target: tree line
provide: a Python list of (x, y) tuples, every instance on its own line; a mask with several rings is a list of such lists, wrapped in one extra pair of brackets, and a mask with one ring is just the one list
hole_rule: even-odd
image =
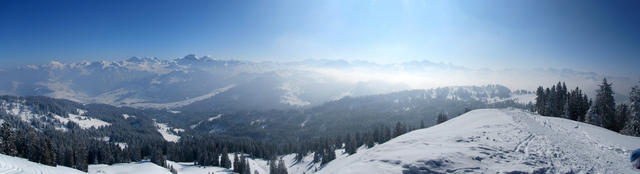
[(612, 87), (613, 84), (608, 82), (605, 77), (602, 82), (598, 87), (595, 98), (592, 100), (578, 87), (568, 92), (565, 82), (559, 82), (555, 85), (545, 88), (541, 86), (536, 90), (536, 103), (533, 110), (539, 114), (545, 116), (561, 117), (573, 120), (587, 123), (605, 128), (617, 132), (628, 135), (636, 136), (640, 136), (640, 89), (637, 85), (633, 87), (629, 95), (630, 100), (629, 104), (616, 104)]

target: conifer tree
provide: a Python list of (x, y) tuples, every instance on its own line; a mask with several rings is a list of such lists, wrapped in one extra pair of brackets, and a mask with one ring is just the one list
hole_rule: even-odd
[(242, 155), (241, 159), (242, 163), (242, 172), (241, 170), (240, 174), (250, 174), (251, 168), (250, 170), (250, 165), (248, 161), (248, 159), (246, 159), (245, 155)]
[(394, 130), (393, 136), (394, 138), (403, 134), (406, 133), (407, 129), (405, 125), (398, 121), (396, 124), (396, 126)]
[(448, 119), (447, 115), (443, 112), (439, 113), (441, 114), (438, 114), (437, 120), (437, 124), (439, 124), (447, 121)]
[(590, 115), (588, 119), (590, 124), (600, 126), (606, 128), (610, 130), (615, 130), (616, 125), (615, 114), (615, 101), (613, 95), (614, 94), (611, 87), (612, 84), (607, 82), (606, 78), (604, 78), (602, 84), (598, 87), (600, 87), (597, 91), (596, 99), (591, 111)]
[(347, 142), (345, 142), (345, 151), (350, 155), (355, 154), (357, 151), (357, 145), (354, 137), (350, 134), (347, 137)]
[(29, 161), (38, 162), (42, 161), (41, 160), (41, 155), (40, 155), (42, 152), (39, 139), (34, 128), (30, 127), (27, 134), (26, 148), (27, 150), (26, 156)]
[(321, 161), (321, 153), (319, 151), (315, 151), (317, 152), (314, 152), (313, 161), (311, 162), (316, 163), (317, 163)]
[(231, 168), (231, 164), (232, 165), (228, 155), (228, 151), (226, 147), (224, 147), (221, 156), (220, 164), (221, 162), (220, 166), (224, 168)]
[(275, 159), (271, 159), (269, 162), (269, 174), (277, 174), (277, 167)]
[(634, 86), (631, 91), (629, 95), (630, 97), (630, 109), (629, 117), (624, 127), (621, 132), (622, 133), (627, 135), (636, 136), (640, 136), (640, 87), (638, 86)]
[(47, 165), (52, 166), (56, 166), (56, 154), (52, 144), (49, 138), (45, 136), (41, 144), (43, 150), (41, 153), (41, 163)]
[(87, 149), (85, 144), (83, 143), (85, 142), (79, 142), (79, 144), (77, 144), (73, 150), (73, 157), (74, 163), (73, 168), (79, 169), (79, 170), (87, 172), (88, 171), (87, 154)]
[(10, 156), (16, 156), (18, 152), (17, 153), (17, 149), (15, 145), (16, 138), (15, 134), (11, 129), (11, 125), (7, 122), (2, 123), (2, 128), (0, 128), (0, 143), (2, 143), (0, 147), (0, 152)]
[(325, 149), (324, 155), (322, 157), (322, 162), (321, 164), (323, 165), (335, 159), (336, 158), (335, 151), (333, 148), (328, 148), (330, 149)]
[(241, 171), (241, 167), (239, 161), (239, 160), (237, 152), (234, 152), (233, 167), (233, 171), (237, 173), (240, 173)]
[(287, 171), (287, 167), (286, 169), (285, 163), (282, 158), (281, 158), (278, 163), (278, 167), (276, 168), (278, 168), (277, 173), (280, 174), (286, 174), (288, 173)]
[(616, 121), (613, 132), (614, 131), (619, 132), (623, 129), (627, 122), (630, 114), (629, 107), (627, 104), (618, 104), (620, 105), (616, 106), (616, 112), (615, 121)]

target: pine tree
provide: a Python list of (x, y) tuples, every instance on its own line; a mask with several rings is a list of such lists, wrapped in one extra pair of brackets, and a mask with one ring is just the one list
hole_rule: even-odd
[(328, 148), (330, 149), (325, 149), (324, 154), (322, 157), (322, 162), (321, 164), (323, 165), (335, 159), (336, 158), (335, 151), (333, 148)]
[(346, 152), (350, 155), (355, 154), (357, 151), (357, 146), (355, 138), (350, 134), (349, 134), (345, 143), (345, 152)]
[(372, 134), (374, 142), (376, 142), (381, 143), (383, 138), (382, 139), (382, 134), (381, 127), (375, 127), (374, 129), (373, 136)]
[(615, 121), (616, 119), (615, 127), (614, 131), (618, 132), (622, 130), (626, 124), (630, 116), (630, 112), (627, 104), (621, 104), (616, 107), (616, 116)]
[(589, 118), (589, 123), (595, 125), (600, 126), (606, 128), (610, 130), (615, 130), (616, 125), (615, 114), (615, 101), (613, 97), (613, 92), (611, 86), (611, 84), (607, 82), (606, 78), (604, 78), (602, 83), (597, 91), (596, 100), (591, 110)]
[(41, 163), (47, 165), (52, 166), (56, 166), (56, 154), (50, 139), (49, 138), (45, 136), (41, 144), (43, 150), (41, 154)]
[(313, 161), (311, 162), (316, 163), (317, 163), (321, 161), (321, 155), (319, 151), (315, 151), (317, 152), (314, 152), (313, 157)]
[(295, 163), (299, 163), (302, 162), (305, 155), (305, 154), (302, 153), (304, 152), (297, 152), (294, 158), (294, 160), (297, 162)]
[(578, 121), (585, 122), (586, 122), (586, 115), (591, 107), (592, 103), (592, 102), (588, 97), (586, 94), (583, 96), (583, 100), (580, 103), (578, 111), (578, 117), (579, 115)]
[(30, 127), (27, 134), (26, 148), (27, 150), (26, 156), (29, 161), (38, 162), (42, 161), (41, 160), (41, 155), (42, 151), (40, 145), (39, 137), (38, 137), (34, 128)]
[(556, 107), (555, 107), (557, 103), (557, 90), (555, 85), (551, 87), (549, 91), (550, 92), (548, 98), (547, 97), (548, 101), (545, 103), (547, 103), (547, 107), (546, 110), (548, 111), (547, 116), (556, 116)]
[(209, 155), (211, 162), (212, 160), (211, 165), (214, 166), (221, 166), (219, 156), (220, 156), (217, 152), (213, 151), (215, 152), (212, 152), (210, 156)]
[(447, 121), (448, 119), (447, 115), (443, 112), (439, 113), (441, 114), (438, 114), (437, 120), (437, 124), (439, 124)]
[(223, 151), (221, 155), (220, 166), (224, 168), (231, 168), (231, 164), (232, 165), (228, 155), (228, 151), (226, 147), (222, 149), (224, 150)]
[(426, 128), (425, 125), (424, 120), (421, 120), (420, 125), (419, 129), (420, 128), (421, 129)]
[(271, 159), (269, 162), (269, 174), (277, 174), (277, 167), (275, 159)]
[(236, 153), (238, 152), (234, 153), (233, 166), (233, 171), (237, 173), (241, 173), (241, 167), (239, 161), (238, 154)]
[(622, 133), (627, 135), (636, 136), (640, 136), (640, 87), (638, 86), (634, 86), (631, 91), (629, 95), (630, 97), (630, 109), (629, 117), (624, 127), (621, 132)]
[(287, 167), (286, 169), (285, 163), (282, 158), (281, 158), (278, 163), (278, 167), (276, 168), (278, 168), (277, 173), (280, 174), (286, 174), (288, 173), (287, 171)]
[(577, 86), (576, 89), (572, 90), (568, 95), (567, 106), (566, 110), (567, 118), (578, 121), (584, 121), (584, 116), (589, 108), (590, 102), (589, 104), (588, 98), (585, 93), (584, 96), (582, 92)]
[(2, 145), (0, 148), (0, 152), (10, 156), (16, 156), (18, 153), (15, 143), (16, 139), (15, 133), (11, 130), (11, 125), (7, 122), (6, 121), (2, 124), (2, 128), (0, 130), (0, 136)]
[(83, 142), (78, 143), (80, 144), (75, 145), (75, 147), (73, 150), (73, 159), (74, 161), (73, 168), (79, 169), (79, 170), (87, 172), (88, 171), (87, 152), (88, 154), (86, 146)]
[(407, 129), (405, 126), (405, 125), (398, 121), (396, 124), (396, 126), (394, 130), (393, 136), (394, 138), (399, 136), (405, 133), (406, 133)]
[(160, 149), (153, 149), (152, 152), (150, 159), (151, 162), (160, 166), (165, 166), (166, 164), (166, 157), (162, 154), (162, 150)]
[(250, 174), (251, 169), (250, 166), (249, 162), (248, 161), (245, 156), (244, 154), (241, 159), (242, 159), (242, 165), (243, 163), (242, 168), (243, 168), (242, 172), (239, 173), (241, 174)]
[(392, 137), (391, 128), (387, 126), (384, 126), (383, 136), (384, 138), (383, 142), (380, 143), (383, 143), (391, 139)]

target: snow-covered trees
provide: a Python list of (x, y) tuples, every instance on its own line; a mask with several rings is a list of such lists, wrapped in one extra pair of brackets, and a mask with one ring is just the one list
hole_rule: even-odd
[(0, 129), (0, 152), (4, 154), (12, 156), (16, 156), (18, 152), (16, 147), (15, 144), (16, 139), (15, 135), (11, 129), (11, 125), (7, 122), (5, 122)]
[(231, 166), (232, 165), (228, 155), (228, 151), (226, 147), (224, 147), (222, 152), (220, 162), (220, 166), (226, 168), (230, 168)]
[(356, 139), (350, 133), (347, 137), (345, 144), (345, 152), (349, 154), (349, 155), (353, 154), (357, 152), (358, 145)]
[(590, 110), (587, 120), (588, 123), (606, 128), (614, 131), (616, 127), (615, 102), (613, 95), (614, 94), (611, 87), (612, 84), (607, 82), (606, 78), (605, 78), (597, 91), (596, 98), (593, 105)]
[(272, 174), (288, 174), (287, 169), (284, 163), (285, 163), (283, 159), (279, 159), (277, 163), (275, 159), (273, 159), (269, 161), (269, 173)]
[(630, 97), (630, 110), (629, 117), (624, 127), (621, 132), (622, 133), (627, 135), (636, 136), (640, 136), (640, 87), (636, 86), (634, 86), (631, 91), (629, 95)]
[(335, 159), (336, 159), (335, 150), (336, 149), (330, 148), (329, 149), (325, 149), (324, 152), (324, 153), (322, 157), (322, 163), (320, 164), (324, 164), (323, 165)]
[(233, 172), (240, 174), (250, 174), (250, 170), (251, 171), (247, 158), (246, 160), (246, 155), (242, 154), (241, 153), (239, 158), (237, 153), (234, 153), (234, 159), (233, 168)]
[(622, 130), (624, 127), (627, 121), (629, 120), (630, 114), (629, 108), (627, 104), (619, 104), (616, 108), (615, 110), (616, 114), (615, 113), (615, 118), (616, 124), (615, 122), (615, 127), (614, 131), (618, 132)]

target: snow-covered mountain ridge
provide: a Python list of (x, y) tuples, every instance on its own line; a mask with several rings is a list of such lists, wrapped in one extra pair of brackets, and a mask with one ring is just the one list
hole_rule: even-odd
[[(489, 102), (502, 100), (503, 95), (482, 96), (482, 92), (490, 94), (497, 91), (483, 91), (479, 93), (465, 93), (486, 84), (499, 84), (512, 89), (531, 89), (535, 86), (561, 80), (567, 81), (569, 86), (588, 82), (588, 85), (579, 85), (587, 91), (592, 91), (601, 78), (596, 74), (571, 73), (576, 80), (564, 78), (552, 78), (545, 73), (556, 75), (570, 72), (543, 71), (521, 72), (525, 77), (516, 76), (502, 79), (496, 77), (507, 73), (495, 71), (481, 71), (427, 62), (411, 62), (385, 65), (372, 63), (322, 60), (291, 62), (262, 62), (214, 59), (208, 56), (200, 57), (189, 55), (184, 57), (170, 60), (134, 57), (126, 60), (70, 62), (64, 63), (53, 61), (47, 64), (4, 68), (0, 73), (0, 95), (33, 96), (45, 96), (85, 103), (99, 103), (117, 106), (179, 110), (190, 105), (195, 105), (184, 109), (247, 109), (251, 110), (292, 109), (316, 106), (326, 102), (349, 96), (354, 97), (381, 94), (414, 89), (434, 89), (440, 87), (452, 86), (452, 93), (466, 96), (466, 99), (480, 99), (487, 98)], [(515, 81), (526, 79), (528, 75), (547, 78), (531, 80), (515, 85)], [(631, 87), (616, 85), (619, 95)], [(615, 80), (616, 84), (621, 84), (622, 80)], [(454, 97), (449, 94), (443, 97)]]
[(621, 135), (617, 133), (595, 126), (560, 118), (545, 117), (513, 109), (481, 109), (470, 112), (433, 127), (414, 131), (391, 140), (361, 153), (357, 153), (344, 159), (332, 161), (318, 173), (465, 173), (505, 173), (512, 172), (533, 173), (537, 172), (546, 173), (633, 173), (628, 157), (630, 151), (640, 147), (640, 138)]

